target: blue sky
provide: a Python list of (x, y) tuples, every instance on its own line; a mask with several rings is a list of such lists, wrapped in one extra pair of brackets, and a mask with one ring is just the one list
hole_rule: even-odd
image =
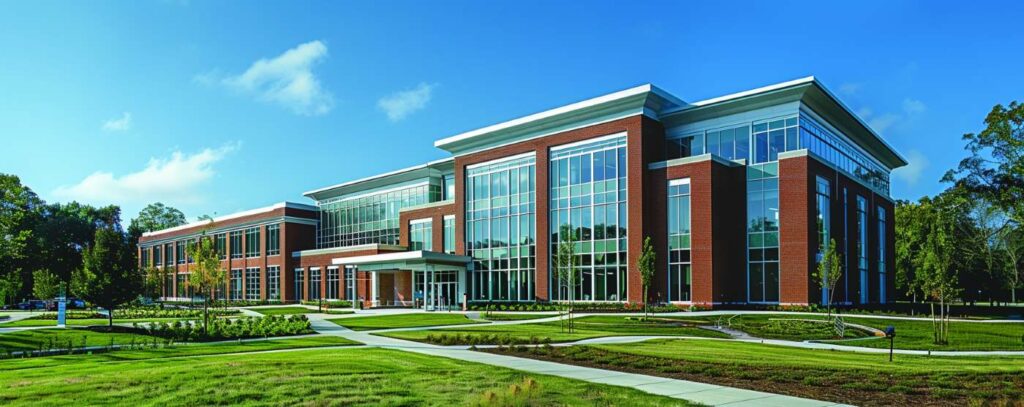
[(285, 200), (304, 202), (303, 191), (445, 157), (432, 141), (468, 130), (648, 82), (691, 102), (814, 74), (913, 162), (893, 177), (893, 196), (912, 199), (944, 189), (937, 179), (963, 156), (961, 134), (982, 129), (982, 119), (994, 104), (1024, 98), (1024, 32), (1019, 27), (1024, 7), (1017, 3), (971, 7), (969, 2), (725, 2), (532, 2), (262, 2), (192, 1), (31, 2), (6, 3), (0, 17), (0, 172), (16, 174), (46, 200), (121, 204), (127, 221), (145, 204), (156, 200), (181, 209), (192, 219), (202, 214), (221, 215)]

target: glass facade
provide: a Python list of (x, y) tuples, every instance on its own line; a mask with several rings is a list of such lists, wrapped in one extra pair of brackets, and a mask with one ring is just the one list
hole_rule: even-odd
[(260, 284), (260, 268), (256, 267), (251, 267), (246, 269), (245, 276), (246, 283), (245, 294), (245, 298), (248, 300), (259, 300), (261, 295)]
[(234, 231), (230, 233), (230, 239), (231, 251), (230, 256), (232, 259), (243, 258), (242, 245), (242, 231)]
[(411, 221), (409, 225), (409, 250), (421, 250), (432, 251), (433, 249), (432, 238), (432, 222), (429, 218), (425, 220)]
[(399, 213), (402, 208), (438, 201), (441, 196), (441, 186), (424, 183), (399, 189), (353, 197), (325, 201), (320, 203), (320, 225), (317, 229), (317, 248), (341, 247), (375, 243), (394, 245), (399, 244)]
[(232, 300), (242, 300), (243, 269), (233, 269), (230, 271), (229, 282), (229, 298)]
[(339, 299), (340, 283), (340, 275), (338, 267), (327, 267), (327, 276), (325, 298), (328, 299)]
[(869, 303), (869, 297), (868, 257), (868, 230), (867, 207), (867, 201), (863, 196), (856, 195), (857, 215), (856, 219), (857, 225), (857, 244), (856, 248), (857, 258), (857, 266), (859, 271), (860, 281), (860, 299), (861, 303)]
[(886, 275), (887, 271), (886, 254), (886, 233), (887, 229), (886, 224), (886, 210), (882, 207), (877, 207), (878, 227), (878, 261), (879, 283), (879, 302), (884, 304), (886, 301)]
[(259, 257), (260, 253), (260, 231), (259, 226), (245, 229), (245, 235), (246, 257), (250, 258), (255, 257)]
[(748, 302), (779, 302), (779, 206), (778, 163), (767, 163), (765, 164), (755, 164), (747, 167), (747, 236), (748, 258)]
[(455, 183), (454, 174), (445, 174), (442, 179), (442, 200), (451, 200), (455, 199)]
[(568, 228), (575, 245), (578, 266), (574, 299), (582, 301), (622, 301), (626, 300), (627, 251), (626, 136), (622, 135), (551, 150), (549, 170), (550, 182), (550, 254), (551, 298), (558, 300), (568, 299), (569, 289), (557, 279), (555, 259), (559, 243), (569, 236), (561, 236), (562, 227)]
[(455, 220), (454, 216), (445, 216), (443, 219), (443, 228), (442, 232), (443, 236), (443, 253), (454, 254), (455, 252)]
[(267, 266), (267, 300), (280, 300), (280, 282), (281, 284), (280, 275), (280, 266)]
[(471, 167), (466, 170), (466, 253), (474, 260), (474, 269), (470, 276), (469, 297), (471, 301), (530, 301), (534, 299), (535, 253), (535, 191), (535, 156), (510, 159)]
[(278, 224), (266, 225), (266, 241), (265, 245), (266, 249), (266, 256), (274, 256), (280, 254), (280, 225)]
[[(821, 262), (830, 242), (831, 219), (830, 215), (831, 205), (831, 185), (830, 181), (819, 176), (816, 180), (816, 225), (817, 245), (816, 262)], [(826, 287), (822, 287), (822, 303), (828, 303), (828, 291)]]
[(670, 301), (684, 302), (691, 301), (691, 224), (690, 191), (689, 179), (681, 179), (679, 180), (670, 180), (668, 184), (668, 237), (669, 249), (668, 280), (668, 297)]
[(833, 164), (888, 196), (889, 192), (890, 170), (870, 159), (870, 158), (852, 145), (847, 139), (840, 137), (829, 131), (808, 115), (800, 115), (800, 135), (802, 148), (806, 148), (828, 162)]

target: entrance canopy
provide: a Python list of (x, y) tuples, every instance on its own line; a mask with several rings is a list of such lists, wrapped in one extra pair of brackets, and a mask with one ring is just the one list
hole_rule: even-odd
[(332, 264), (336, 265), (355, 266), (361, 271), (403, 270), (422, 271), (465, 271), (471, 262), (471, 257), (427, 251), (406, 251), (371, 255), (336, 258), (332, 259)]

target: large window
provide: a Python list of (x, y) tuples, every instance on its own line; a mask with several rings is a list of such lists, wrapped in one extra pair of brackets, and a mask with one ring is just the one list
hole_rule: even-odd
[(310, 274), (308, 291), (309, 300), (313, 301), (321, 299), (321, 268), (310, 268), (309, 274)]
[(753, 122), (752, 127), (752, 147), (751, 162), (755, 164), (770, 162), (778, 161), (778, 153), (798, 149), (799, 145), (798, 138), (798, 120), (796, 116), (790, 118)]
[(330, 299), (332, 300), (340, 298), (339, 294), (340, 284), (340, 276), (338, 267), (327, 267), (327, 277), (325, 297), (326, 299)]
[(175, 242), (176, 254), (176, 260), (177, 264), (185, 264), (185, 250), (186, 242), (182, 241)]
[(535, 251), (535, 157), (531, 154), (476, 165), (466, 168), (466, 251), (474, 260), (474, 269), (470, 276), (470, 301), (530, 301), (534, 299)]
[(245, 296), (247, 300), (259, 300), (261, 295), (260, 284), (260, 268), (256, 267), (251, 267), (246, 269), (245, 277), (246, 281), (246, 287)]
[(443, 228), (442, 232), (443, 236), (443, 253), (454, 254), (455, 252), (455, 220), (454, 216), (449, 215), (443, 217)]
[(551, 149), (550, 166), (550, 215), (549, 219), (551, 239), (550, 256), (552, 299), (568, 300), (570, 288), (557, 279), (556, 260), (559, 243), (570, 238), (563, 235), (563, 229), (567, 230), (575, 244), (577, 260), (575, 299), (582, 301), (625, 301), (627, 288), (627, 197), (626, 136), (621, 135)]
[(394, 190), (378, 192), (354, 197), (346, 197), (320, 202), (320, 224), (317, 230), (317, 248), (326, 248), (378, 243), (382, 244), (397, 245), (399, 241), (399, 213), (402, 208), (438, 201), (441, 196), (441, 185), (423, 183)]
[(153, 251), (153, 264), (156, 266), (160, 266), (163, 264), (162, 259), (162, 253), (163, 249), (161, 244), (161, 246), (156, 246), (151, 248)]
[(223, 260), (227, 258), (226, 241), (226, 235), (222, 233), (215, 235), (215, 249), (218, 254), (219, 259)]
[(168, 243), (168, 244), (163, 245), (164, 258), (165, 262), (168, 266), (172, 265), (174, 262), (173, 257), (173, 253), (172, 244)]
[(862, 304), (869, 302), (869, 288), (868, 265), (868, 230), (867, 207), (867, 200), (858, 194), (856, 198), (857, 206), (857, 245), (856, 250), (858, 262), (857, 262), (860, 279), (860, 300)]
[(176, 297), (185, 298), (189, 297), (187, 280), (188, 276), (187, 274), (181, 274), (177, 274)]
[(304, 291), (305, 287), (304, 278), (304, 269), (300, 268), (296, 268), (293, 272), (294, 272), (294, 295), (296, 301), (300, 301), (304, 299)]
[(707, 148), (707, 152), (724, 158), (729, 160), (740, 159), (748, 159), (750, 127), (745, 125), (738, 127), (707, 131), (705, 135)]
[(242, 245), (242, 231), (234, 231), (230, 232), (231, 258), (234, 259), (243, 258)]
[(409, 226), (409, 250), (425, 250), (429, 251), (433, 250), (432, 243), (432, 219), (420, 219), (416, 220), (410, 221)]
[[(831, 184), (829, 180), (822, 177), (816, 177), (816, 223), (817, 247), (816, 262), (821, 262), (826, 251), (830, 243), (830, 232), (831, 224), (830, 220), (831, 202)], [(821, 289), (823, 303), (829, 303), (828, 294), (828, 288), (824, 285)]]
[(242, 300), (243, 276), (243, 269), (233, 269), (230, 271), (229, 290), (229, 295), (231, 300)]
[(150, 254), (151, 248), (147, 247), (141, 250), (141, 263), (144, 268), (150, 266)]
[(266, 256), (280, 255), (280, 224), (266, 225)]
[(878, 261), (879, 283), (879, 303), (886, 303), (886, 281), (887, 265), (886, 260), (887, 252), (886, 243), (887, 223), (885, 207), (877, 207), (878, 227)]
[(260, 231), (258, 227), (253, 227), (245, 229), (245, 235), (246, 257), (252, 258), (253, 257), (259, 257), (260, 253)]
[(280, 266), (267, 266), (267, 300), (280, 300)]
[(455, 185), (454, 174), (445, 174), (443, 178), (442, 200), (451, 200), (455, 199)]
[(826, 161), (835, 165), (844, 171), (872, 186), (885, 194), (889, 194), (889, 187), (890, 171), (870, 158), (867, 154), (863, 153), (850, 142), (828, 130), (808, 114), (800, 114), (800, 146), (809, 150)]
[(748, 296), (750, 302), (769, 303), (779, 302), (779, 195), (777, 162), (747, 166), (747, 228), (748, 262)]
[(680, 179), (678, 180), (670, 180), (668, 184), (668, 232), (669, 254), (668, 274), (669, 279), (668, 296), (670, 301), (691, 301), (691, 224), (690, 191), (689, 179)]

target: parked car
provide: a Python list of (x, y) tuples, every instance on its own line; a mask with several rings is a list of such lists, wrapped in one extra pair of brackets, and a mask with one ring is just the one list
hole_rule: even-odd
[[(85, 308), (85, 304), (84, 300), (79, 299), (75, 298), (66, 298), (65, 303), (66, 309), (80, 309)], [(46, 301), (46, 311), (58, 311), (58, 301), (54, 300)]]
[(17, 304), (17, 308), (23, 310), (42, 310), (46, 308), (46, 302), (41, 300), (28, 300), (21, 303)]

